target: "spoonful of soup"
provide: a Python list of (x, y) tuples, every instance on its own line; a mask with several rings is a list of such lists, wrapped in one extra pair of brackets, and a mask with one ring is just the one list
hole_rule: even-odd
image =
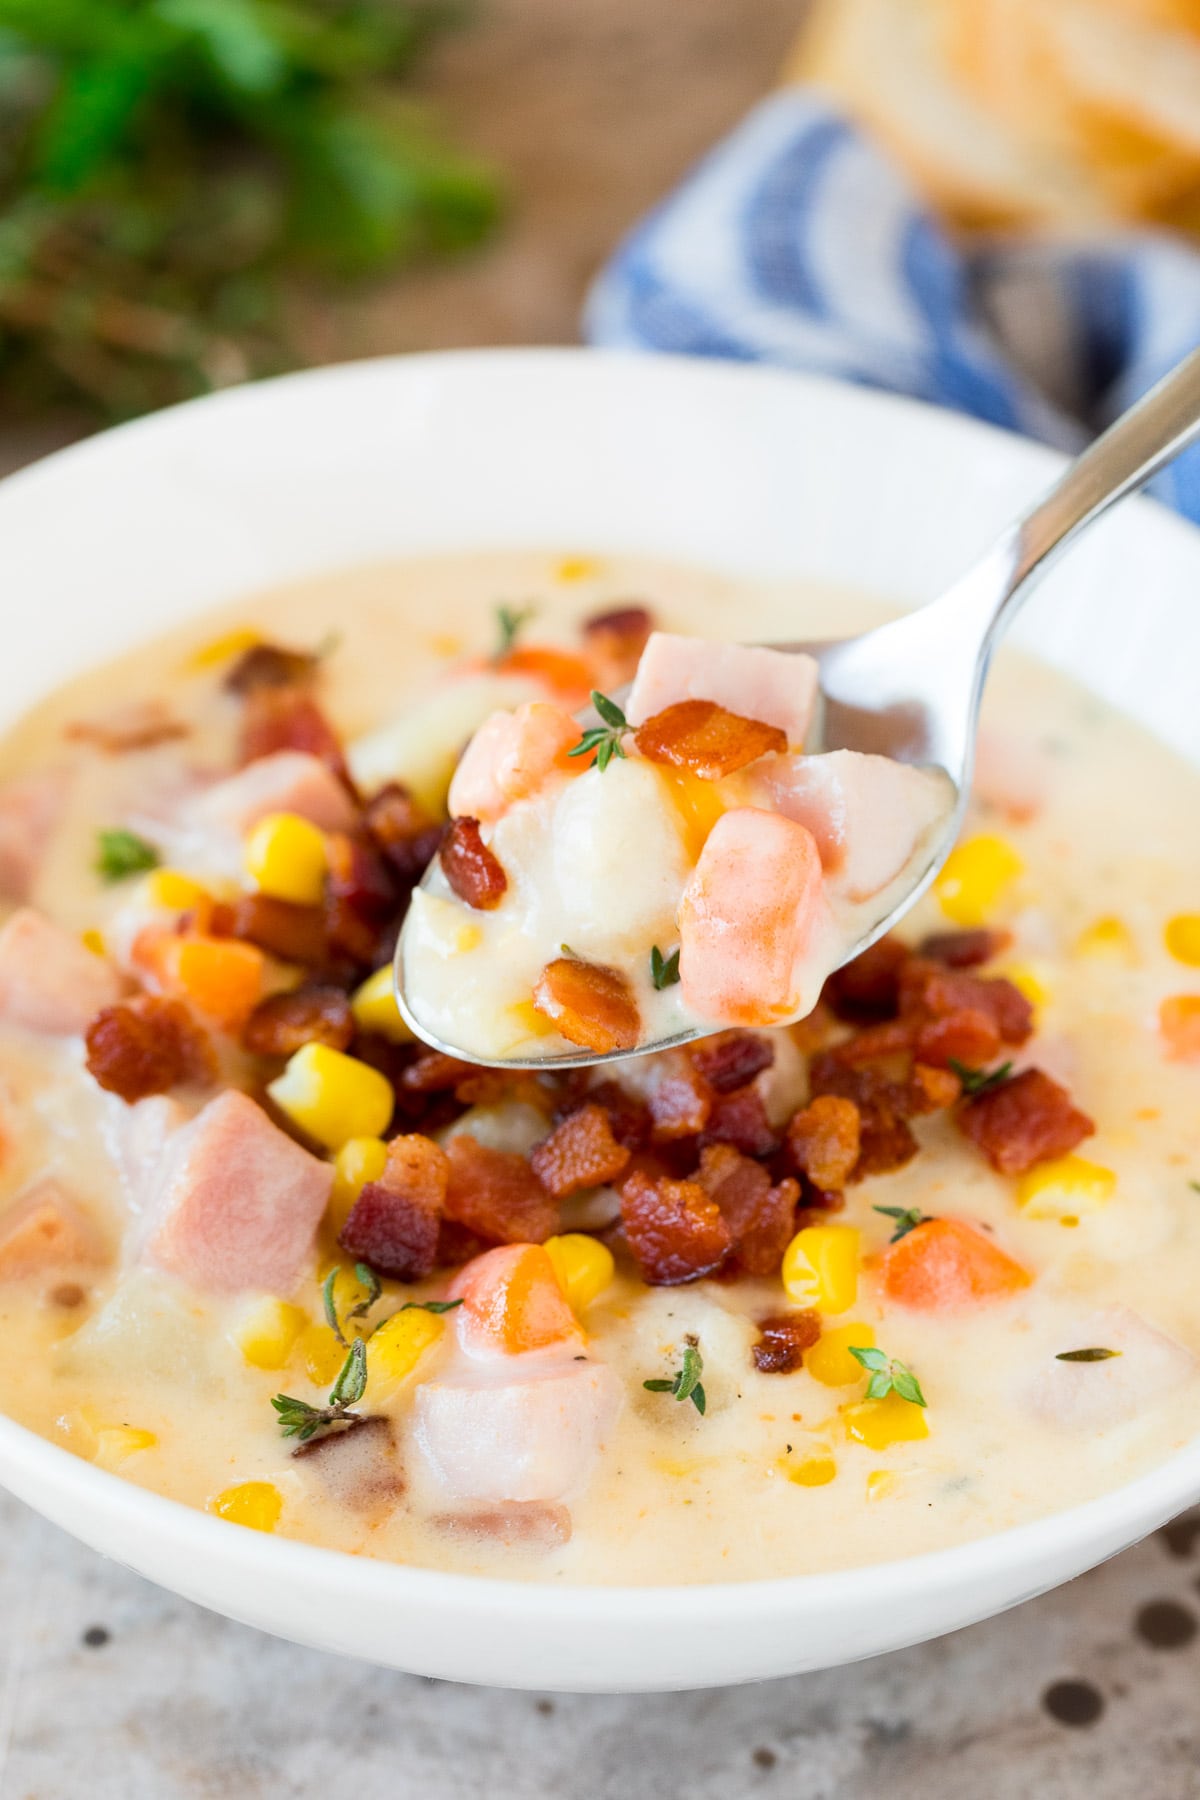
[(412, 902), (395, 955), (396, 996), (407, 1024), (429, 1044), (465, 1061), (532, 1069), (586, 1065), (672, 1047), (725, 1028), (783, 1026), (811, 1012), (827, 976), (890, 929), (934, 881), (956, 840), (968, 797), (981, 696), (994, 648), (1037, 580), (1091, 522), (1200, 437), (1200, 351), (1195, 352), (1102, 435), (948, 592), (920, 610), (853, 639), (752, 647), (654, 632), (626, 689), (594, 694), (582, 716), (543, 700), (491, 715), (466, 747), (449, 790), (450, 827)]

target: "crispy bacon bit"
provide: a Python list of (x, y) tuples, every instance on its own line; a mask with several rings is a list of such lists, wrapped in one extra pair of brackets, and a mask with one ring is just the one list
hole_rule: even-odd
[(932, 1067), (917, 1061), (912, 1068), (909, 1079), (907, 1112), (910, 1117), (924, 1116), (948, 1108), (960, 1098), (962, 1090), (961, 1080), (953, 1071), (939, 1067)]
[(1069, 1093), (1042, 1071), (1032, 1067), (969, 1101), (957, 1116), (962, 1131), (982, 1150), (994, 1169), (1005, 1175), (1020, 1175), (1040, 1162), (1064, 1156), (1095, 1131), (1094, 1122), (1072, 1103)]
[(642, 653), (654, 627), (654, 618), (647, 608), (637, 603), (595, 614), (583, 623), (584, 648), (591, 662), (595, 686), (607, 694), (633, 680)]
[(533, 991), (533, 1004), (538, 1011), (552, 1022), (567, 1040), (597, 1053), (636, 1048), (642, 1031), (639, 1010), (626, 978), (619, 971), (575, 958), (558, 958), (546, 965)]
[(409, 1092), (422, 1094), (439, 1093), (453, 1090), (460, 1081), (474, 1073), (474, 1066), (441, 1052), (422, 1048), (413, 1060), (404, 1069), (400, 1077), (400, 1085)]
[(646, 1099), (650, 1114), (652, 1141), (658, 1145), (682, 1138), (693, 1137), (705, 1127), (712, 1109), (712, 1096), (686, 1052), (668, 1051), (659, 1054), (652, 1061), (653, 1078), (648, 1087)]
[(392, 783), (379, 790), (366, 805), (364, 816), (366, 828), (375, 845), (402, 883), (415, 883), (438, 850), (444, 829), (420, 807), (408, 790), (399, 784)]
[[(900, 984), (900, 1010), (905, 1016), (935, 1020), (970, 1012), (981, 1014), (991, 1021), (1002, 1042), (1015, 1047), (1027, 1041), (1033, 1031), (1033, 1006), (1009, 980), (998, 977), (984, 978), (917, 957), (911, 957), (902, 970)], [(921, 1052), (921, 1060), (935, 1060)]]
[(225, 675), (223, 685), (226, 690), (241, 695), (246, 695), (258, 688), (302, 687), (315, 676), (319, 661), (316, 653), (286, 648), (268, 643), (259, 643), (252, 646), (239, 656)]
[(107, 754), (120, 754), (147, 749), (188, 736), (191, 728), (171, 715), (164, 701), (154, 699), (146, 699), (123, 704), (96, 718), (74, 721), (67, 726), (64, 734), (69, 740), (90, 743)]
[(719, 781), (767, 754), (787, 752), (787, 735), (781, 728), (740, 716), (710, 701), (694, 699), (675, 703), (647, 720), (636, 732), (637, 750), (651, 762), (685, 768), (702, 779)]
[(601, 1106), (588, 1103), (569, 1115), (532, 1152), (530, 1162), (534, 1173), (555, 1199), (561, 1199), (581, 1189), (599, 1187), (611, 1182), (624, 1171), (630, 1161), (630, 1152), (613, 1137), (608, 1114)]
[(850, 1178), (853, 1182), (870, 1175), (885, 1173), (906, 1165), (917, 1153), (918, 1145), (906, 1121), (910, 1111), (908, 1085), (896, 1082), (877, 1069), (848, 1067), (835, 1050), (820, 1053), (810, 1065), (810, 1087), (814, 1095), (831, 1094), (853, 1101), (860, 1115), (860, 1155)]
[(508, 886), (507, 877), (501, 864), (482, 840), (478, 820), (465, 816), (452, 820), (442, 841), (439, 855), (442, 868), (453, 892), (468, 905), (479, 910), (491, 910), (498, 906)]
[(848, 1067), (857, 1067), (910, 1054), (916, 1027), (915, 1021), (892, 1019), (868, 1025), (834, 1046), (833, 1055)]
[(799, 1192), (798, 1184), (789, 1178), (774, 1186), (764, 1166), (726, 1143), (705, 1147), (696, 1179), (719, 1208), (731, 1234), (733, 1251), (739, 1266), (748, 1275), (765, 1277), (777, 1272), (791, 1236)]
[(745, 1086), (759, 1074), (773, 1065), (775, 1058), (774, 1046), (766, 1037), (750, 1032), (733, 1030), (702, 1040), (690, 1053), (693, 1064), (704, 1081), (718, 1094), (729, 1094)]
[(327, 835), (328, 865), (324, 918), (327, 941), (331, 955), (341, 955), (363, 968), (371, 968), (380, 963), (385, 929), (394, 916), (398, 902), (396, 885), (383, 859), (369, 840), (343, 833), (332, 833)]
[(981, 928), (933, 934), (922, 940), (917, 949), (918, 956), (958, 970), (970, 969), (990, 961), (1003, 950), (1011, 940), (1011, 934), (1005, 931)]
[(216, 1062), (208, 1037), (182, 1002), (169, 998), (145, 995), (102, 1009), (91, 1022), (86, 1033), (87, 1067), (99, 1085), (130, 1103), (189, 1082), (209, 1082), (216, 1077)]
[(241, 736), (241, 763), (246, 764), (280, 751), (304, 751), (319, 759), (354, 792), (338, 736), (311, 694), (301, 687), (257, 685), (245, 694)]
[(969, 1008), (930, 1021), (919, 1028), (913, 1042), (914, 1053), (924, 1064), (946, 1069), (953, 1061), (970, 1067), (984, 1066), (993, 1062), (1001, 1047), (1001, 1037), (993, 1019), (985, 1013)]
[(778, 1148), (779, 1136), (770, 1124), (762, 1097), (754, 1087), (747, 1087), (733, 1094), (716, 1096), (700, 1139), (701, 1144), (716, 1142), (729, 1144), (750, 1156), (769, 1156)]
[(446, 1197), (446, 1216), (491, 1243), (541, 1243), (559, 1228), (559, 1209), (523, 1155), (483, 1146), (465, 1132), (452, 1138), (446, 1147), (449, 1163), (449, 1182)]
[(719, 1208), (698, 1182), (650, 1176), (635, 1169), (621, 1185), (622, 1217), (625, 1234), (644, 1281), (652, 1285), (678, 1285), (715, 1272), (727, 1258), (733, 1239)]
[(793, 1115), (788, 1127), (788, 1146), (796, 1165), (816, 1187), (825, 1190), (840, 1190), (845, 1186), (858, 1161), (861, 1145), (861, 1120), (858, 1108), (852, 1099), (833, 1094), (820, 1094)]
[(589, 1102), (602, 1106), (608, 1115), (611, 1132), (616, 1141), (632, 1151), (643, 1149), (650, 1142), (651, 1118), (648, 1108), (613, 1081), (604, 1081), (587, 1090)]
[(819, 1340), (821, 1333), (820, 1316), (814, 1311), (804, 1310), (769, 1316), (757, 1323), (762, 1341), (753, 1347), (752, 1354), (756, 1368), (763, 1373), (792, 1373), (802, 1367), (804, 1352)]
[(381, 1178), (364, 1186), (339, 1236), (340, 1246), (350, 1254), (368, 1263), (381, 1274), (402, 1281), (415, 1281), (429, 1275), (438, 1261), (440, 1227), (449, 1179), (450, 1163), (446, 1153), (428, 1137), (413, 1133), (392, 1139), (388, 1147), (387, 1161)]
[(552, 1077), (541, 1077), (529, 1070), (507, 1070), (500, 1068), (481, 1068), (470, 1065), (469, 1072), (454, 1085), (455, 1098), (465, 1106), (490, 1106), (517, 1103), (545, 1112), (552, 1102), (553, 1090), (550, 1085)]
[(293, 991), (269, 996), (254, 1009), (242, 1031), (242, 1046), (253, 1054), (288, 1057), (307, 1043), (316, 1042), (338, 1050), (347, 1050), (354, 1037), (355, 1025), (348, 999), (341, 989), (330, 985), (312, 984)]
[(326, 961), (327, 945), (324, 914), (320, 907), (298, 905), (259, 893), (241, 895), (230, 907), (220, 903), (214, 911), (208, 930), (214, 935), (231, 936), (252, 944), (283, 960), (315, 969)]
[(908, 948), (897, 938), (887, 935), (830, 976), (826, 984), (823, 997), (837, 1017), (851, 1023), (870, 1023), (894, 1018), (898, 1009), (900, 972), (910, 955)]

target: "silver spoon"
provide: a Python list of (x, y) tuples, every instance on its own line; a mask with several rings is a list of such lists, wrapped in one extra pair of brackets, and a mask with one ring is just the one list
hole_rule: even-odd
[[(897, 903), (849, 948), (843, 961), (850, 961), (896, 924), (933, 882), (958, 837), (969, 794), (981, 697), (994, 650), (1034, 586), (1082, 531), (1121, 499), (1139, 489), (1200, 436), (1200, 353), (1197, 349), (1097, 438), (1067, 469), (1053, 488), (1029, 511), (1010, 526), (973, 567), (933, 603), (854, 638), (774, 645), (776, 650), (813, 655), (819, 665), (823, 707), (822, 748), (868, 752), (945, 771), (954, 785), (957, 802)], [(689, 1029), (631, 1050), (598, 1054), (584, 1050), (500, 1061), (504, 1068), (559, 1069), (618, 1061), (685, 1044), (720, 1027)], [(395, 960), (396, 995), (402, 1016), (413, 1031), (430, 1046), (471, 1063), (485, 1060), (433, 1036), (413, 1015), (406, 999), (402, 933)]]

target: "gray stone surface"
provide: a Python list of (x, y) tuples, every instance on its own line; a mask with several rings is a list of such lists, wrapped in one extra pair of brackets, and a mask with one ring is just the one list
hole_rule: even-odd
[[(1031, 1800), (1189, 1800), (1200, 1794), (1200, 1638), (1194, 1635), (1200, 1560), (1161, 1534), (1059, 1592), (936, 1643), (842, 1670), (740, 1688), (662, 1697), (543, 1696), (474, 1689), (413, 1678), (297, 1648), (208, 1614), (101, 1559), (10, 1500), (0, 1501), (0, 1800), (403, 1800), (857, 1800)], [(1072, 1728), (1055, 1722), (1041, 1702), (1048, 1685), (1066, 1678), (1091, 1683), (1104, 1705), (1094, 1724)], [(1150, 1603), (1174, 1605), (1158, 1623), (1188, 1641), (1154, 1649), (1139, 1614)]]

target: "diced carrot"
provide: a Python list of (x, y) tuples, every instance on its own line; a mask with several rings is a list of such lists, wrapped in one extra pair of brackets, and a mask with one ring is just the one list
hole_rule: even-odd
[(266, 961), (258, 947), (237, 940), (196, 935), (173, 936), (156, 946), (155, 960), (158, 974), (164, 987), (190, 1001), (199, 1011), (226, 1031), (239, 1032), (262, 996)]
[(1031, 1282), (1030, 1274), (973, 1225), (954, 1217), (926, 1220), (880, 1254), (875, 1266), (887, 1298), (922, 1311), (946, 1311), (1007, 1298)]
[(540, 1245), (517, 1244), (498, 1247), (473, 1259), (460, 1272), (449, 1289), (449, 1298), (462, 1300), (458, 1326), (465, 1347), (474, 1354), (515, 1355), (582, 1338), (579, 1326), (555, 1273), (550, 1256)]
[(1160, 1030), (1169, 1058), (1179, 1061), (1200, 1061), (1200, 994), (1180, 994), (1164, 999), (1159, 1010)]
[(517, 646), (502, 656), (494, 666), (498, 673), (529, 676), (541, 682), (570, 711), (586, 704), (592, 685), (592, 676), (589, 664), (581, 655), (546, 645), (530, 644)]

